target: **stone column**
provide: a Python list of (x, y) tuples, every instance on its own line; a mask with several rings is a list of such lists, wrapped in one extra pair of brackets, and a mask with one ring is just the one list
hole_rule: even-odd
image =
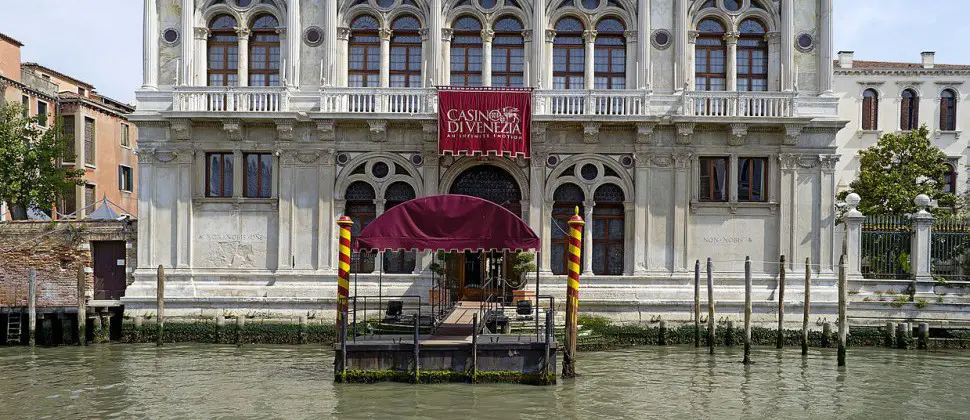
[(449, 63), (442, 59), (443, 55), (442, 46), (442, 39), (436, 34), (440, 34), (442, 29), (442, 0), (430, 0), (430, 29), (427, 46), (429, 52), (427, 55), (427, 67), (425, 70), (425, 87), (433, 87), (435, 84), (446, 85), (450, 83), (442, 78), (442, 68)]
[(486, 28), (481, 31), (483, 50), (482, 73), (482, 86), (491, 86), (492, 70), (492, 43), (494, 36), (494, 31)]
[[(534, 31), (530, 30), (523, 30), (522, 32), (525, 58), (523, 72), (523, 86), (528, 87), (536, 86), (533, 82), (535, 78), (534, 74), (537, 68), (532, 65), (533, 57), (540, 52), (533, 40)], [(535, 103), (533, 106), (535, 113)]]
[(595, 204), (595, 202), (591, 199), (584, 202), (584, 213), (583, 217), (586, 222), (583, 229), (582, 258), (583, 263), (582, 272), (583, 276), (593, 275), (592, 266), (593, 240), (593, 215)]
[(143, 61), (143, 90), (157, 90), (158, 82), (159, 38), (159, 15), (157, 5), (157, 0), (144, 0), (144, 6)]
[(674, 237), (672, 250), (674, 258), (673, 272), (687, 271), (688, 245), (687, 241), (688, 233), (688, 216), (690, 207), (689, 178), (692, 154), (686, 150), (674, 155), (675, 165), (675, 180), (674, 229)]
[(337, 80), (333, 82), (333, 86), (342, 86), (346, 87), (348, 84), (348, 63), (346, 59), (340, 59), (341, 56), (345, 58), (349, 56), (349, 46), (350, 28), (344, 27), (337, 28), (337, 55), (330, 58), (336, 62), (334, 66)]
[(919, 210), (911, 216), (913, 227), (913, 233), (911, 245), (911, 267), (914, 277), (914, 281), (917, 285), (922, 282), (932, 282), (933, 280), (931, 273), (930, 260), (931, 235), (933, 220), (933, 215), (926, 210), (930, 204), (930, 198), (925, 195), (921, 194), (916, 197), (914, 201)]
[(545, 186), (545, 175), (546, 161), (548, 157), (548, 153), (543, 151), (541, 152), (534, 150), (530, 160), (530, 195), (529, 199), (530, 205), (528, 222), (531, 228), (537, 232), (541, 232), (542, 220), (545, 216), (543, 210)]
[(638, 31), (629, 30), (624, 32), (626, 44), (626, 76), (625, 89), (638, 89), (642, 87), (644, 77), (639, 67), (638, 55), (632, 53), (638, 50)]
[(554, 40), (556, 35), (556, 31), (551, 29), (545, 30), (545, 50), (543, 54), (545, 59), (542, 68), (542, 77), (544, 81), (542, 88), (549, 89), (553, 89), (555, 85), (554, 84), (553, 52), (554, 48)]
[(785, 0), (781, 2), (781, 36), (780, 45), (781, 81), (781, 91), (789, 92), (794, 89), (793, 77), (794, 57), (794, 0)]
[(650, 40), (651, 34), (651, 0), (638, 0), (637, 14), (638, 18), (637, 27), (637, 31), (641, 34), (637, 46), (637, 63), (640, 63), (635, 70), (639, 73), (638, 79), (639, 83), (635, 88), (642, 89), (651, 89), (652, 84), (651, 81), (652, 76), (651, 65), (651, 44)]
[(726, 80), (726, 90), (732, 92), (737, 91), (737, 42), (739, 38), (739, 34), (736, 32), (730, 32), (724, 35), (724, 39), (727, 43), (726, 66), (727, 71)]
[(783, 60), (779, 58), (780, 54), (780, 41), (781, 37), (779, 32), (768, 32), (765, 36), (768, 48), (768, 91), (781, 91), (784, 82), (782, 76), (783, 72), (781, 71), (784, 66)]
[(296, 87), (300, 85), (300, 65), (301, 61), (300, 52), (300, 42), (302, 37), (301, 4), (301, 0), (289, 0), (287, 7), (287, 30), (288, 34), (287, 41), (287, 67), (286, 72), (287, 86), (292, 87)]
[(851, 193), (845, 199), (845, 203), (847, 210), (844, 217), (846, 228), (845, 246), (846, 252), (846, 275), (848, 280), (857, 280), (862, 279), (861, 266), (861, 230), (865, 217), (857, 208), (861, 200), (859, 194)]
[(634, 225), (633, 234), (634, 263), (633, 270), (633, 275), (639, 275), (645, 273), (647, 269), (647, 242), (649, 237), (647, 230), (647, 222), (648, 212), (647, 212), (649, 188), (649, 157), (647, 153), (639, 150), (636, 154), (634, 180), (635, 209), (632, 220)]
[(835, 209), (836, 185), (835, 166), (839, 159), (839, 155), (823, 155), (819, 157), (820, 163), (820, 199), (821, 219), (819, 224), (820, 250), (820, 263), (824, 262), (830, 272), (836, 273), (840, 250), (836, 251), (834, 247), (835, 241), (835, 223), (836, 213)]
[(450, 55), (451, 42), (453, 37), (453, 29), (449, 28), (444, 28), (441, 30), (442, 52), (442, 60), (441, 67), (442, 79), (439, 83), (446, 86), (451, 84), (450, 77), (451, 76)]
[(283, 46), (289, 46), (289, 40), (287, 28), (281, 27), (275, 28), (275, 33), (279, 36), (281, 49), (281, 64), (278, 73), (280, 80), (280, 86), (291, 86), (290, 81), (291, 74), (290, 69), (290, 65), (288, 55), (288, 48), (283, 49)]
[(183, 76), (181, 79), (182, 84), (190, 86), (196, 82), (193, 78), (193, 43), (189, 37), (195, 26), (194, 24), (195, 0), (181, 0), (182, 13), (181, 18), (181, 57), (182, 59), (180, 71)]
[(195, 53), (194, 64), (195, 77), (196, 85), (203, 86), (208, 85), (207, 74), (207, 41), (209, 34), (208, 28), (202, 27), (196, 27), (194, 30)]
[(248, 28), (242, 27), (237, 27), (236, 30), (238, 38), (238, 86), (244, 87), (248, 85), (248, 70), (249, 60), (248, 55), (249, 37), (251, 32)]
[(819, 52), (819, 66), (818, 70), (819, 84), (819, 89), (820, 94), (829, 95), (833, 94), (833, 74), (834, 68), (833, 57), (834, 41), (833, 18), (833, 0), (819, 0), (820, 7)]
[(551, 79), (548, 79), (544, 70), (545, 66), (551, 66), (551, 61), (548, 61), (544, 48), (550, 47), (546, 43), (546, 37), (548, 24), (546, 20), (546, 2), (542, 1), (533, 1), (533, 13), (532, 32), (534, 37), (532, 54), (528, 56), (532, 61), (530, 72), (530, 84), (538, 89), (544, 88), (543, 83), (547, 86), (551, 86)]
[[(594, 30), (587, 30), (582, 34), (585, 42), (585, 55), (584, 59), (585, 63), (584, 80), (584, 87), (588, 90), (594, 89), (595, 71), (594, 63), (595, 49), (595, 40), (598, 33)], [(589, 225), (592, 223), (586, 223)]]
[(337, 6), (335, 1), (323, 1), (324, 14), (323, 27), (324, 36), (323, 40), (324, 46), (324, 69), (323, 73), (327, 83), (333, 86), (338, 86), (338, 81), (339, 57), (347, 57), (347, 55), (338, 55), (338, 45), (340, 41), (338, 38), (338, 29)]
[(624, 264), (623, 275), (633, 275), (637, 261), (635, 258), (635, 216), (636, 206), (634, 201), (624, 201)]
[(333, 212), (334, 180), (336, 175), (335, 160), (335, 149), (329, 149), (324, 153), (320, 170), (318, 208), (319, 216), (318, 223), (320, 229), (317, 235), (318, 249), (317, 270), (334, 271), (334, 266), (330, 264), (330, 259), (334, 253), (330, 245), (334, 233), (333, 227), (336, 219)]
[(383, 28), (379, 31), (380, 41), (380, 58), (381, 62), (380, 71), (380, 87), (389, 87), (389, 75), (390, 61), (389, 57), (390, 53), (390, 40), (393, 34), (393, 30)]
[[(788, 262), (791, 266), (791, 272), (800, 271), (802, 265), (795, 262), (805, 259), (796, 253), (795, 224), (798, 216), (797, 205), (797, 174), (796, 174), (798, 155), (790, 154), (781, 154), (779, 158), (779, 165), (781, 169), (779, 211), (780, 216), (779, 241), (780, 254), (785, 255)], [(813, 259), (812, 264), (819, 263)]]
[(693, 77), (696, 58), (696, 42), (699, 32), (694, 30), (688, 31), (687, 40), (687, 56), (685, 59), (686, 64), (685, 82), (682, 82), (680, 86), (676, 86), (677, 90), (683, 88), (685, 84), (689, 87), (689, 90), (696, 90), (696, 78)]
[[(382, 198), (378, 198), (373, 200), (375, 205), (375, 210), (376, 218), (380, 216), (384, 213), (386, 204), (386, 200)], [(379, 273), (383, 272), (383, 262), (384, 252), (377, 252), (375, 258), (374, 273)]]
[(688, 53), (687, 37), (688, 33), (688, 0), (674, 0), (674, 32), (675, 52), (674, 75), (674, 87), (675, 91), (681, 91), (692, 69), (689, 69), (687, 65)]

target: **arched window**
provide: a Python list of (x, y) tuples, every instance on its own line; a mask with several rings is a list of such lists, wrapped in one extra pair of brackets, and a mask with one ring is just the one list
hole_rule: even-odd
[(553, 58), (553, 80), (555, 89), (583, 89), (585, 72), (585, 50), (583, 36), (584, 26), (578, 19), (567, 17), (558, 21), (555, 26), (556, 34), (554, 39)]
[(214, 18), (209, 25), (210, 33), (207, 44), (207, 53), (208, 59), (207, 78), (209, 86), (238, 86), (238, 39), (236, 30), (237, 22), (233, 17), (226, 15), (221, 15)]
[[(346, 202), (345, 215), (355, 223), (351, 228), (352, 242), (363, 231), (366, 226), (376, 218), (376, 205), (374, 201), (376, 197), (375, 189), (368, 183), (361, 181), (357, 181), (350, 184), (346, 191), (345, 198)], [(375, 267), (374, 260), (374, 254), (370, 253), (353, 254), (354, 260), (351, 265), (351, 272), (368, 273), (373, 272)]]
[(580, 215), (584, 214), (583, 205), (584, 193), (576, 184), (567, 183), (558, 187), (554, 193), (554, 203), (552, 213), (551, 246), (550, 262), (552, 272), (560, 276), (568, 273), (569, 226), (568, 221), (575, 213), (576, 206), (580, 208)]
[[(416, 261), (415, 252), (407, 251), (393, 251), (384, 253), (383, 262), (383, 268), (385, 272), (393, 274), (405, 274), (414, 272)], [(404, 182), (396, 182), (388, 186), (385, 192), (385, 212), (400, 204), (413, 199), (416, 197), (414, 189), (408, 184)]]
[(481, 36), (482, 25), (476, 18), (466, 16), (458, 19), (453, 26), (453, 39), (451, 45), (451, 85), (456, 86), (482, 86), (482, 64), (483, 44)]
[(704, 19), (697, 26), (698, 35), (695, 48), (695, 78), (696, 90), (703, 91), (726, 91), (726, 47), (724, 39), (725, 31), (724, 26), (715, 19)]
[(879, 99), (878, 92), (874, 89), (870, 88), (863, 91), (862, 122), (862, 130), (878, 130), (878, 115)]
[(593, 237), (592, 249), (592, 272), (597, 275), (622, 275), (624, 267), (625, 238), (624, 215), (624, 195), (622, 189), (614, 184), (605, 184), (596, 189), (594, 194), (593, 225), (592, 233)]
[(957, 112), (956, 95), (954, 91), (950, 89), (946, 89), (941, 93), (940, 108), (940, 130), (945, 131), (956, 131), (956, 118)]
[(391, 87), (421, 87), (422, 45), (420, 33), (420, 22), (413, 16), (407, 15), (396, 19), (392, 25), (393, 35), (390, 41), (390, 65), (389, 74)]
[(753, 19), (748, 19), (741, 22), (739, 29), (740, 35), (737, 46), (737, 91), (768, 91), (768, 46), (765, 38), (767, 31), (762, 23)]
[(944, 175), (944, 191), (955, 194), (957, 193), (956, 185), (957, 181), (957, 174), (954, 165), (947, 163), (946, 165), (947, 171)]
[(251, 38), (249, 44), (249, 86), (280, 86), (280, 38), (277, 30), (279, 23), (277, 19), (271, 15), (261, 15), (253, 21)]
[(523, 70), (524, 66), (524, 39), (522, 35), (523, 26), (516, 18), (506, 17), (498, 21), (494, 27), (494, 36), (492, 50), (492, 86), (503, 87), (519, 87), (524, 86)]
[(902, 92), (900, 124), (900, 129), (906, 131), (918, 129), (919, 95), (911, 89), (907, 89)]
[(380, 64), (381, 58), (380, 50), (379, 23), (376, 18), (368, 15), (363, 15), (358, 17), (352, 22), (349, 46), (348, 87), (378, 87), (380, 83)]
[(613, 18), (605, 18), (596, 25), (597, 35), (595, 41), (594, 63), (595, 71), (594, 88), (599, 89), (626, 89), (626, 53), (625, 28), (622, 22)]

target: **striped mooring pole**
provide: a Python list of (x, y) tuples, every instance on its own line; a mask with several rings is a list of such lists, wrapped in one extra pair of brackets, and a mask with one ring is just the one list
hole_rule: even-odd
[(338, 331), (342, 333), (340, 330), (344, 325), (348, 312), (349, 280), (351, 257), (351, 228), (354, 223), (349, 217), (343, 215), (337, 222), (340, 228), (339, 245), (338, 280), (337, 281), (337, 315), (336, 319)]
[(573, 218), (568, 221), (569, 233), (568, 274), (566, 304), (566, 326), (565, 331), (566, 339), (563, 362), (562, 377), (567, 378), (575, 377), (575, 358), (577, 351), (578, 319), (578, 312), (582, 242), (582, 230), (585, 222), (579, 215), (579, 209), (577, 205)]

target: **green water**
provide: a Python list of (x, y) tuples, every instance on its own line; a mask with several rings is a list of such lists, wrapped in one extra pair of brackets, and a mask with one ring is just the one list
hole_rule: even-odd
[(970, 353), (850, 349), (847, 369), (837, 370), (834, 351), (813, 350), (804, 360), (797, 350), (756, 349), (753, 353), (754, 365), (743, 366), (738, 349), (719, 349), (716, 357), (690, 347), (657, 347), (580, 354), (578, 369), (582, 377), (550, 386), (442, 384), (436, 385), (379, 384), (375, 385), (336, 385), (332, 383), (332, 352), (319, 346), (255, 346), (177, 345), (108, 345), (83, 348), (0, 348), (0, 418), (436, 418), (781, 418), (879, 418), (969, 418), (970, 414)]

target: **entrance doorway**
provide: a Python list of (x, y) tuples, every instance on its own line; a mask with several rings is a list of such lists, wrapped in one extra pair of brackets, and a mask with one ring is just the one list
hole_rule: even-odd
[(94, 300), (117, 300), (124, 296), (127, 284), (126, 279), (126, 245), (125, 241), (93, 241), (91, 245), (94, 263)]

